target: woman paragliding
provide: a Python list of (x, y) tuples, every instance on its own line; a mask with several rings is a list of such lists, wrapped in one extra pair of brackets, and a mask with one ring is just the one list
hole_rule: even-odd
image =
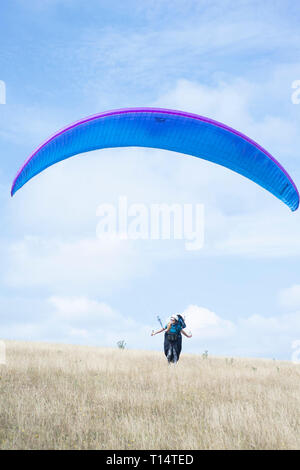
[(183, 330), (186, 326), (184, 320), (182, 316), (178, 314), (171, 316), (169, 321), (167, 325), (161, 329), (156, 332), (152, 331), (151, 336), (153, 336), (162, 332), (165, 331), (164, 346), (164, 352), (169, 364), (172, 363), (176, 364), (179, 359), (182, 347), (182, 334), (191, 339), (192, 334), (188, 334)]

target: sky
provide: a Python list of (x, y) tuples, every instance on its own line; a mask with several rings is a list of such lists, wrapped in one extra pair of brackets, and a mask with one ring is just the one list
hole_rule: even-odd
[[(293, 99), (293, 83), (300, 79), (300, 7), (293, 1), (230, 1), (172, 0), (121, 1), (91, 0), (12, 0), (1, 7), (0, 26), (0, 83), (6, 83), (6, 104), (0, 104), (0, 339), (45, 341), (116, 347), (117, 341), (124, 340), (128, 348), (162, 350), (163, 335), (150, 336), (151, 330), (158, 328), (157, 315), (165, 322), (172, 313), (183, 313), (194, 337), (183, 341), (183, 352), (224, 356), (257, 357), (291, 360), (300, 356), (300, 211), (293, 213), (276, 198), (252, 182), (222, 167), (194, 158), (154, 149), (132, 148), (99, 150), (66, 160), (48, 169), (30, 182), (11, 199), (10, 188), (17, 170), (36, 147), (57, 130), (81, 118), (110, 109), (139, 106), (152, 106), (188, 111), (218, 120), (244, 133), (268, 150), (289, 172), (298, 187), (300, 183), (299, 127), (300, 107)], [(205, 212), (204, 243), (202, 250), (187, 251), (183, 240), (98, 240), (97, 235), (97, 208), (104, 203), (116, 205), (123, 195), (130, 204), (203, 204)]]

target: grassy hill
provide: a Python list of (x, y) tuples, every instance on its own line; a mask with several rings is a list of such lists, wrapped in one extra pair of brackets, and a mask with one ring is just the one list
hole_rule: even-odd
[(0, 449), (199, 449), (300, 449), (300, 366), (287, 362), (262, 360), (214, 358), (183, 354), (178, 366), (168, 366), (163, 353), (74, 346), (40, 343), (28, 343), (7, 341), (7, 365), (0, 365)]

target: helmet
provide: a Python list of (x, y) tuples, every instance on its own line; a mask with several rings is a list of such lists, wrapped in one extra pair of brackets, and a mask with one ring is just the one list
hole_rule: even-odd
[(174, 315), (171, 315), (170, 320), (173, 320), (178, 321), (178, 316), (176, 314), (172, 314)]

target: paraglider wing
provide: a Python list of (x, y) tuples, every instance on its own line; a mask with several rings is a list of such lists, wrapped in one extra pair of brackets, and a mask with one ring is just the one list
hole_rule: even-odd
[(86, 118), (71, 125), (58, 132), (41, 145), (37, 149), (26, 161), (18, 173), (13, 183), (11, 195), (15, 194), (25, 183), (48, 167), (71, 156), (97, 149), (119, 147), (146, 147), (164, 149), (194, 156), (222, 165), (244, 176), (260, 185), (288, 205), (292, 211), (297, 210), (299, 203), (299, 194), (296, 187), (291, 178), (281, 165), (270, 154), (254, 141), (237, 131), (219, 122), (197, 115), (180, 111), (155, 108), (130, 108), (110, 111)]

